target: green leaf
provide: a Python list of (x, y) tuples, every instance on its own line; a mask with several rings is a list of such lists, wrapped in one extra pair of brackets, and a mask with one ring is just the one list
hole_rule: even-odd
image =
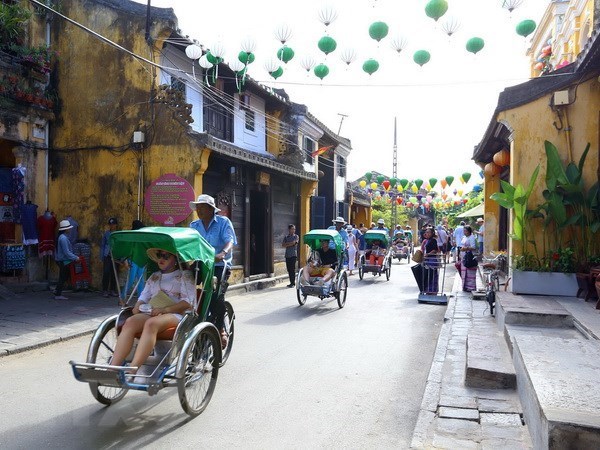
[(567, 219), (567, 212), (561, 195), (555, 192), (553, 192), (548, 202), (549, 210), (551, 215), (554, 219), (559, 227), (563, 227)]
[(590, 226), (590, 230), (595, 234), (600, 228), (600, 221), (594, 221)]
[(528, 199), (532, 192), (539, 173), (540, 168), (539, 164), (534, 171), (529, 182), (528, 188), (526, 192), (526, 195), (527, 199)]
[(512, 198), (510, 198), (504, 193), (495, 193), (490, 196), (490, 199), (495, 201), (503, 207), (507, 209), (512, 209), (514, 204)]
[(590, 148), (590, 143), (588, 142), (586, 147), (581, 157), (579, 162), (578, 167), (580, 174), (583, 174), (583, 170), (586, 157)]
[(579, 185), (580, 179), (581, 181), (581, 173), (578, 168), (575, 164), (571, 162), (567, 165), (566, 172), (566, 176), (570, 184), (577, 185)]
[(557, 148), (550, 141), (545, 141), (544, 144), (547, 158), (546, 179), (546, 183), (549, 190), (554, 190), (558, 184), (566, 184), (566, 176)]
[(565, 226), (571, 225), (575, 225), (581, 222), (582, 217), (583, 217), (581, 213), (577, 213), (567, 219), (565, 223)]

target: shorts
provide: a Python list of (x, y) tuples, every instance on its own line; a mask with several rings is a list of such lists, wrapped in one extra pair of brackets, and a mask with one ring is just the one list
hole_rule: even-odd
[(331, 269), (327, 267), (314, 267), (309, 270), (309, 275), (312, 277), (321, 277), (327, 274), (327, 272)]

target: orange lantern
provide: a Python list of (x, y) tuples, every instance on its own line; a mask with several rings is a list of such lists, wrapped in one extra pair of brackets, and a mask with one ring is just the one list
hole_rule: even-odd
[(484, 171), (488, 176), (493, 176), (497, 175), (501, 173), (501, 167), (496, 164), (492, 162), (485, 164)]
[(497, 165), (501, 167), (505, 167), (509, 165), (510, 165), (510, 152), (504, 149), (494, 154), (493, 158), (493, 162)]

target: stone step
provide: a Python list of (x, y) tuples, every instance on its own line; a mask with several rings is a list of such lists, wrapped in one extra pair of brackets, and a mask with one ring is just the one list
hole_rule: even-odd
[(465, 379), (466, 386), (475, 388), (490, 389), (514, 389), (516, 385), (516, 376), (509, 350), (503, 335), (493, 324), (475, 321), (467, 337), (467, 355)]
[(574, 328), (573, 316), (557, 301), (551, 297), (529, 295), (525, 297), (506, 292), (498, 292), (496, 296), (496, 315), (499, 328), (503, 329), (505, 324), (514, 325), (536, 326), (554, 328)]
[(534, 447), (542, 449), (585, 448), (600, 448), (600, 416), (597, 411), (600, 400), (600, 390), (598, 378), (600, 371), (600, 343), (596, 340), (550, 336), (541, 337), (537, 334), (528, 334), (522, 331), (511, 336), (513, 343), (513, 360), (516, 371), (518, 390), (524, 414), (525, 422), (528, 425)]

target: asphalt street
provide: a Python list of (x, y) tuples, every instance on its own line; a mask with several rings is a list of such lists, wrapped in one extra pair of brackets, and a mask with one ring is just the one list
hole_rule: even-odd
[(298, 306), (294, 290), (282, 286), (229, 297), (236, 311), (236, 334), (233, 352), (226, 366), (221, 369), (213, 398), (205, 412), (191, 421), (181, 408), (175, 390), (163, 390), (153, 397), (141, 392), (131, 392), (120, 402), (107, 408), (96, 402), (85, 385), (74, 380), (68, 363), (70, 359), (83, 361), (91, 337), (87, 336), (0, 358), (0, 375), (3, 381), (0, 399), (4, 412), (0, 428), (3, 448), (199, 448), (233, 447), (241, 448), (409, 448), (446, 306), (417, 303), (417, 289), (408, 264), (395, 262), (390, 281), (367, 274), (361, 282), (356, 275), (351, 277), (346, 306), (341, 310), (334, 299), (322, 301), (310, 296), (305, 306)]

